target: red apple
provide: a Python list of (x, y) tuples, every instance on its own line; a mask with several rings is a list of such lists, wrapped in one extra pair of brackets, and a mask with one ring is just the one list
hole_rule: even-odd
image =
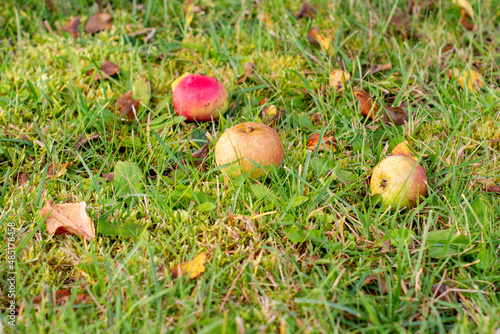
[(427, 179), (426, 172), (420, 164), (412, 158), (405, 155), (400, 154), (396, 155), (392, 155), (383, 159), (374, 169), (372, 174), (370, 187), (372, 195), (377, 195), (381, 196), (382, 202), (380, 203), (384, 210), (390, 207), (393, 210), (404, 207), (409, 208), (417, 206), (422, 197), (427, 196)]
[(227, 91), (223, 84), (215, 78), (208, 76), (190, 74), (188, 73), (179, 78), (172, 84), (173, 92), (173, 101), (174, 109), (178, 115), (186, 117), (188, 121), (208, 121), (216, 119), (227, 111), (229, 103), (229, 96)]
[(226, 130), (222, 135), (218, 141), (215, 148), (215, 159), (218, 166), (229, 165), (221, 170), (234, 178), (242, 174), (251, 173), (250, 175), (255, 178), (259, 178), (267, 173), (267, 167), (272, 166), (279, 167), (284, 159), (284, 150), (282, 142), (275, 130), (265, 124), (252, 122), (246, 122), (234, 126)]

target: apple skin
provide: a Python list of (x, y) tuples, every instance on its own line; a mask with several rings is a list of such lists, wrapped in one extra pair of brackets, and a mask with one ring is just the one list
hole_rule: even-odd
[(392, 211), (402, 207), (412, 208), (417, 206), (421, 198), (427, 196), (427, 179), (426, 172), (422, 166), (416, 161), (410, 157), (401, 154), (399, 155), (394, 155), (384, 158), (374, 169), (372, 174), (370, 187), (372, 195), (380, 195), (382, 199), (381, 207), (385, 210), (390, 207)]
[[(284, 159), (284, 150), (282, 142), (275, 130), (265, 124), (252, 122), (247, 122), (235, 125), (225, 131), (220, 138), (215, 147), (215, 157), (217, 166), (231, 164), (221, 170), (223, 172), (234, 178), (242, 174), (251, 173), (250, 176), (254, 178), (258, 178), (268, 174), (265, 167), (272, 166), (279, 167)], [(256, 165), (261, 166), (256, 169)]]
[(174, 109), (178, 115), (186, 117), (188, 121), (210, 121), (218, 118), (220, 114), (224, 114), (227, 110), (229, 105), (229, 95), (224, 85), (214, 77), (191, 74), (185, 74), (173, 89), (173, 101)]

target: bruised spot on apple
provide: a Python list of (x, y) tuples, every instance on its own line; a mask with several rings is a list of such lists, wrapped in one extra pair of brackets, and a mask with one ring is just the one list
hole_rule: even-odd
[(427, 197), (427, 179), (426, 172), (420, 164), (410, 157), (401, 155), (394, 155), (384, 158), (374, 169), (372, 174), (370, 187), (372, 195), (379, 195), (381, 198), (381, 205), (384, 210), (390, 207), (392, 211), (401, 208), (412, 208), (417, 206), (422, 197)]
[(186, 117), (187, 121), (210, 121), (216, 119), (227, 111), (229, 104), (229, 95), (224, 85), (215, 78), (209, 76), (197, 75), (187, 73), (182, 76), (173, 82), (172, 86), (173, 92), (173, 101), (174, 109), (178, 115)]
[(248, 122), (235, 125), (224, 132), (218, 141), (215, 147), (215, 157), (217, 166), (228, 165), (221, 170), (234, 178), (240, 175), (249, 173), (252, 178), (258, 178), (267, 174), (267, 167), (272, 166), (279, 167), (284, 159), (284, 150), (282, 142), (275, 130), (265, 124), (252, 122)]

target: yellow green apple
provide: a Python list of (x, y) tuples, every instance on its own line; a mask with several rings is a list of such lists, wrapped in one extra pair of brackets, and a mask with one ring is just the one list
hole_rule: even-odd
[(375, 167), (372, 174), (370, 186), (371, 194), (380, 196), (381, 200), (380, 204), (384, 210), (390, 207), (391, 210), (416, 207), (422, 198), (427, 196), (427, 178), (425, 169), (416, 161), (412, 158), (408, 156), (400, 154), (401, 155), (392, 155), (385, 158)]
[(215, 157), (217, 166), (226, 166), (220, 170), (233, 178), (243, 174), (251, 173), (252, 178), (258, 178), (266, 174), (269, 166), (279, 167), (284, 159), (284, 150), (282, 142), (275, 130), (265, 124), (252, 122), (247, 122), (235, 125), (228, 129), (222, 134), (215, 147)]

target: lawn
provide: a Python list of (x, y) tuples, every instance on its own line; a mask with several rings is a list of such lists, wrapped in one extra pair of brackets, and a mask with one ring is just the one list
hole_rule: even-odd
[[(425, 1), (311, 0), (312, 9), (300, 12), (301, 1), (270, 0), (126, 1), (7, 0), (0, 5), (0, 203), (2, 311), (0, 331), (15, 333), (131, 333), (342, 333), (347, 332), (500, 333), (500, 0)], [(250, 121), (271, 124), (283, 142), (286, 156), (281, 166), (269, 169), (267, 176), (255, 180), (247, 174), (231, 179), (215, 164), (214, 147), (224, 131), (236, 124)], [(428, 196), (412, 208), (385, 210), (370, 193), (370, 180), (374, 167), (404, 141), (427, 172)], [(229, 93), (229, 110), (214, 122), (190, 122), (176, 115), (172, 102), (172, 82), (186, 72), (212, 76), (223, 82)], [(83, 202), (94, 227), (95, 238), (50, 233), (44, 206)], [(401, 125), (363, 116), (359, 95), (362, 89), (384, 114), (384, 105), (408, 112)], [(130, 91), (140, 103), (131, 112), (120, 98)], [(98, 28), (87, 25), (89, 18), (98, 12), (109, 14)], [(314, 133), (329, 139), (330, 145), (307, 145)], [(108, 60), (120, 67), (114, 75), (98, 69)], [(331, 81), (330, 73), (348, 73), (340, 87)]]

